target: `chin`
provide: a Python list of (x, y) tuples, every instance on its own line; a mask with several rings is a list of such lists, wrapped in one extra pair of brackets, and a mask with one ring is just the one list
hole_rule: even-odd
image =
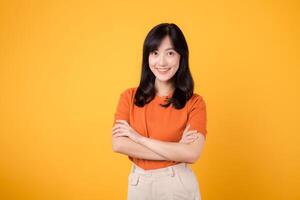
[(166, 82), (171, 80), (171, 77), (167, 77), (161, 78), (163, 77), (156, 76), (156, 80), (157, 79), (162, 82)]

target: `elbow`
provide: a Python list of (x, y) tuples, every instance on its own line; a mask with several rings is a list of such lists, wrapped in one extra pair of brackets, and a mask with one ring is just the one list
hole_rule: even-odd
[(199, 160), (200, 154), (192, 154), (190, 157), (190, 159), (188, 161), (189, 164), (194, 164)]
[(112, 140), (112, 151), (115, 152), (119, 152), (120, 147), (120, 143), (118, 139), (114, 138)]
[(114, 152), (118, 152), (118, 148), (116, 144), (113, 144), (112, 147), (112, 151)]

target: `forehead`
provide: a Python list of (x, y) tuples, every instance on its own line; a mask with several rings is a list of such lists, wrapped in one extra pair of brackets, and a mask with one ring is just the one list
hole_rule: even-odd
[(158, 49), (162, 50), (166, 50), (173, 49), (173, 46), (172, 41), (171, 41), (169, 36), (167, 36), (163, 38), (159, 46), (158, 45)]

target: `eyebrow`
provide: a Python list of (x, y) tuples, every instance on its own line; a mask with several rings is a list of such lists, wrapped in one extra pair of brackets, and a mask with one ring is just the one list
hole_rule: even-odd
[(174, 48), (170, 47), (172, 48), (168, 48), (164, 50), (174, 50)]
[[(170, 50), (176, 50), (172, 47), (165, 49), (165, 51)], [(158, 50), (157, 48), (156, 50)]]

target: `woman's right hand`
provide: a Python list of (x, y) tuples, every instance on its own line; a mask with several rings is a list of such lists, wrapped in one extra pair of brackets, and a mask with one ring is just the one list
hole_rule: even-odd
[(190, 124), (188, 124), (188, 125), (185, 129), (182, 136), (181, 141), (180, 139), (179, 143), (184, 143), (186, 144), (194, 142), (198, 137), (198, 135), (197, 130), (192, 130), (188, 131), (188, 129), (190, 126)]

